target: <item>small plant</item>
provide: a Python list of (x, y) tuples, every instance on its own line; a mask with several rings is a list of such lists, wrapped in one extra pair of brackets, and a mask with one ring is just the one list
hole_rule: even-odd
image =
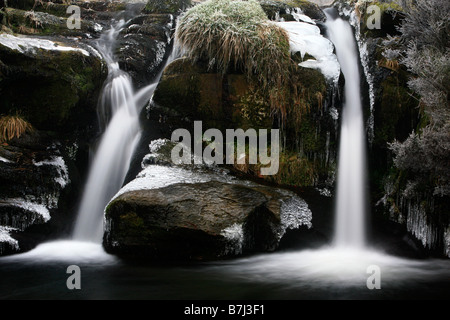
[(13, 116), (4, 116), (0, 117), (0, 142), (3, 143), (7, 142), (15, 138), (20, 138), (24, 134), (28, 132), (33, 132), (34, 130), (31, 124), (18, 115)]

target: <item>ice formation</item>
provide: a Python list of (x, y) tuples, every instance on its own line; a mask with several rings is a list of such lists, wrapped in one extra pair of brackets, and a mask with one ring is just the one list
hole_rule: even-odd
[(339, 79), (341, 70), (340, 65), (334, 52), (334, 47), (331, 41), (322, 36), (318, 27), (314, 24), (303, 22), (278, 22), (276, 23), (288, 33), (290, 40), (291, 53), (294, 54), (299, 52), (303, 59), (307, 53), (316, 59), (309, 59), (299, 64), (301, 67), (316, 69), (320, 70), (324, 76), (335, 84), (337, 84)]
[(88, 51), (80, 48), (69, 47), (60, 45), (52, 41), (44, 39), (28, 37), (18, 37), (8, 34), (0, 34), (0, 44), (1, 44), (13, 50), (18, 51), (22, 53), (29, 52), (36, 53), (36, 49), (41, 49), (51, 51), (63, 51), (65, 52), (70, 51), (81, 52), (83, 55), (88, 56), (90, 55)]

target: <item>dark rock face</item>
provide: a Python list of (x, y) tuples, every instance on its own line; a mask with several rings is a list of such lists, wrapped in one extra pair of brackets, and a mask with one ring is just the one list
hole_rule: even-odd
[(146, 7), (144, 8), (144, 12), (151, 14), (175, 14), (180, 12), (186, 9), (192, 5), (191, 0), (148, 0)]
[(264, 0), (260, 0), (261, 5), (263, 9), (271, 20), (275, 20), (277, 16), (278, 17), (287, 21), (296, 21), (292, 13), (295, 13), (296, 9), (297, 8), (301, 9), (304, 14), (315, 20), (320, 21), (325, 21), (326, 17), (324, 13), (321, 9), (317, 4), (302, 0), (292, 0), (280, 1)]
[(104, 241), (104, 246), (108, 252), (127, 257), (151, 259), (191, 260), (214, 259), (256, 251), (272, 251), (277, 248), (280, 238), (281, 213), (283, 201), (292, 197), (267, 187), (252, 187), (213, 181), (204, 183), (189, 184), (181, 183), (159, 189), (131, 191), (116, 198), (108, 207), (106, 213), (107, 226)]
[(17, 242), (17, 246), (11, 246), (9, 241), (2, 241), (0, 235), (0, 255), (26, 251), (34, 247), (39, 242), (57, 235), (63, 232), (68, 232), (69, 221), (71, 221), (70, 210), (76, 200), (70, 196), (79, 183), (73, 162), (63, 146), (56, 140), (50, 136), (36, 132), (24, 136), (19, 139), (14, 139), (6, 145), (0, 146), (0, 229), (10, 228), (10, 236)]
[[(32, 123), (34, 127), (41, 130), (64, 131), (69, 131), (90, 122), (88, 119), (95, 118), (98, 95), (106, 75), (106, 71), (101, 59), (87, 46), (79, 45), (69, 41), (57, 40), (58, 46), (73, 48), (65, 51), (41, 49), (37, 46), (23, 49), (13, 49), (0, 43), (0, 93), (2, 97), (0, 104), (0, 113), (13, 114), (20, 111), (21, 115)], [(10, 41), (14, 44), (19, 38), (7, 35), (3, 35), (6, 42)], [(39, 39), (38, 41), (49, 43), (47, 39)]]
[(173, 28), (175, 23), (173, 15), (168, 14), (154, 14), (150, 15), (140, 15), (132, 19), (119, 35), (117, 55), (121, 69), (127, 72), (132, 78), (136, 86), (140, 88), (148, 84), (155, 79), (162, 69), (171, 51)]
[[(240, 105), (240, 99), (246, 95), (249, 89), (249, 85), (244, 74), (228, 74), (224, 75), (208, 71), (207, 67), (200, 64), (194, 64), (186, 58), (182, 58), (174, 61), (166, 68), (159, 84), (155, 92), (151, 114), (164, 114), (165, 118), (172, 122), (177, 122), (177, 119), (187, 118), (193, 120), (201, 120), (205, 122), (205, 127), (224, 129), (234, 127), (241, 127), (245, 120), (242, 116), (242, 105)], [(263, 120), (268, 128), (271, 126), (270, 116)], [(259, 127), (250, 121), (247, 126), (254, 128)]]

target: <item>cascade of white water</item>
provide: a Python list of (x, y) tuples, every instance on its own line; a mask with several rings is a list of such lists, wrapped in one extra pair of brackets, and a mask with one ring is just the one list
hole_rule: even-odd
[(366, 139), (360, 89), (361, 77), (358, 61), (359, 57), (357, 46), (353, 31), (349, 23), (341, 18), (334, 18), (331, 9), (325, 11), (327, 18), (326, 24), (330, 40), (334, 43), (341, 68), (346, 80), (345, 89), (345, 94), (342, 118), (338, 167), (335, 236), (334, 240), (336, 246), (341, 247), (361, 248), (365, 246), (365, 230), (366, 202), (367, 198), (366, 191)]
[(99, 116), (100, 124), (104, 131), (93, 161), (79, 210), (73, 236), (75, 240), (96, 242), (101, 243), (103, 232), (103, 216), (104, 208), (117, 191), (121, 188), (127, 173), (133, 153), (140, 137), (139, 115), (144, 101), (150, 97), (157, 84), (149, 85), (138, 92), (134, 92), (132, 82), (128, 74), (121, 70), (113, 54), (117, 37), (125, 22), (122, 20), (114, 26), (99, 39), (98, 48), (107, 62), (109, 75), (101, 96), (99, 110)]

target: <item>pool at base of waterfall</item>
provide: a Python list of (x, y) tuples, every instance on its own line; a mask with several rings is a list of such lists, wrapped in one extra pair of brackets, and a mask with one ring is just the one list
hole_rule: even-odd
[[(314, 250), (283, 252), (245, 257), (231, 260), (176, 265), (124, 262), (117, 258), (104, 253), (100, 245), (89, 243), (82, 243), (61, 241), (42, 245), (30, 253), (0, 259), (0, 272), (2, 279), (0, 286), (0, 299), (96, 299), (205, 300), (217, 299), (236, 300), (246, 299), (259, 300), (339, 299), (445, 299), (450, 297), (450, 260), (412, 260), (395, 257), (373, 250), (364, 251), (326, 248)], [(66, 283), (71, 275), (67, 268), (73, 265), (80, 267), (81, 290), (69, 290)], [(379, 281), (379, 289), (368, 289), (374, 282)]]

